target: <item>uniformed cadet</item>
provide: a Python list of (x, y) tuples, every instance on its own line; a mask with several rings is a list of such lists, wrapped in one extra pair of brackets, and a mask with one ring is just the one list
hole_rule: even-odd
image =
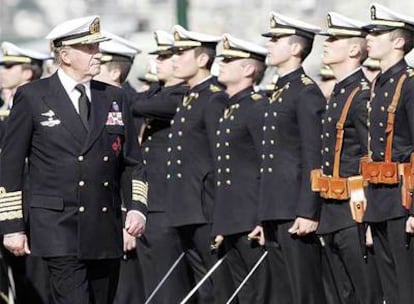
[[(100, 72), (99, 42), (108, 39), (100, 33), (99, 15), (70, 20), (57, 26), (45, 37), (51, 40), (55, 49), (55, 55), (60, 67), (53, 76), (19, 87), (13, 99), (13, 107), (9, 118), (1, 158), (0, 183), (1, 187), (0, 206), (0, 226), (6, 248), (16, 255), (32, 254), (43, 258), (48, 265), (51, 290), (51, 303), (112, 303), (118, 281), (119, 261), (122, 254), (122, 228), (120, 186), (120, 177), (124, 169), (129, 172), (133, 179), (124, 187), (132, 187), (132, 197), (123, 198), (128, 209), (125, 226), (128, 233), (135, 236), (143, 233), (145, 223), (146, 201), (146, 184), (140, 152), (124, 95), (120, 89), (91, 79)], [(30, 192), (23, 195), (23, 174), (26, 156), (28, 160)], [(29, 206), (29, 227), (25, 228), (23, 220), (23, 203)]]
[[(272, 288), (275, 298), (269, 303), (320, 304), (325, 303), (320, 273), (320, 249), (313, 232), (317, 229), (320, 207), (320, 200), (317, 194), (311, 192), (310, 171), (321, 166), (321, 141), (320, 136), (322, 128), (321, 118), (326, 102), (318, 86), (305, 73), (301, 65), (312, 49), (314, 36), (320, 29), (315, 26), (272, 12), (270, 31), (262, 35), (270, 38), (268, 45), (268, 64), (276, 66), (280, 75), (272, 96), (265, 110), (263, 130), (264, 134), (262, 143), (263, 147), (261, 171), (261, 185), (259, 219), (263, 224), (269, 256), (269, 265), (274, 274)], [(263, 240), (263, 234), (260, 228), (251, 233), (256, 234)]]
[[(210, 144), (215, 141), (216, 131), (218, 120), (224, 110), (225, 105), (222, 101), (222, 90), (210, 73), (210, 69), (215, 57), (215, 49), (220, 37), (188, 31), (179, 25), (173, 27), (174, 43), (174, 50), (173, 63), (174, 77), (181, 79), (189, 86), (189, 90), (178, 107), (171, 126), (170, 141), (168, 149), (167, 174), (166, 209), (171, 225), (176, 228), (183, 245), (195, 282), (199, 281), (213, 264), (215, 256), (210, 253), (212, 215), (214, 204), (214, 191), (215, 187), (213, 162)], [(198, 303), (220, 303), (226, 300), (215, 298), (211, 277), (200, 288), (198, 294)], [(218, 291), (223, 287), (216, 285)]]
[[(364, 23), (344, 16), (331, 11), (327, 16), (328, 29), (320, 35), (327, 36), (323, 46), (323, 54), (322, 61), (332, 69), (334, 76), (337, 80), (322, 120), (322, 169), (316, 170), (315, 182), (320, 184), (316, 190), (324, 198), (317, 232), (324, 242), (328, 267), (322, 274), (327, 282), (331, 276), (336, 276), (331, 278), (333, 285), (331, 290), (339, 290), (337, 296), (344, 299), (337, 299), (335, 303), (352, 303), (377, 304), (382, 302), (382, 295), (373, 257), (368, 255), (365, 243), (365, 226), (362, 222), (363, 212), (366, 202), (363, 187), (363, 180), (359, 172), (359, 162), (362, 157), (367, 155), (368, 128), (367, 123), (368, 111), (367, 107), (370, 93), (369, 80), (365, 77), (360, 65), (367, 57)], [(341, 272), (350, 283), (351, 290), (343, 290), (344, 279), (337, 275)]]
[(51, 56), (39, 52), (27, 49), (24, 49), (10, 42), (3, 42), (1, 45), (1, 50), (3, 55), (0, 61), (0, 82), (3, 90), (8, 91), (4, 96), (3, 104), (0, 109), (0, 139), (2, 138), (4, 130), (4, 122), (8, 115), (13, 103), (13, 97), (18, 87), (29, 82), (40, 78), (42, 74), (42, 69), (43, 61), (49, 58)]
[[(170, 126), (170, 122), (176, 113), (176, 109), (186, 93), (188, 88), (183, 84), (183, 80), (173, 77), (172, 48), (174, 39), (172, 34), (161, 30), (154, 31), (157, 48), (148, 54), (156, 55), (157, 77), (163, 84), (141, 94), (134, 101), (133, 110), (134, 114), (145, 118), (146, 123), (143, 132), (141, 146), (146, 169), (148, 182), (150, 186), (148, 194), (148, 212), (147, 217), (148, 221), (145, 233), (138, 239), (137, 250), (143, 270), (146, 299), (150, 296), (158, 284), (183, 252), (182, 246), (176, 229), (170, 226), (166, 214), (166, 202), (165, 197), (168, 149)], [(189, 281), (187, 264), (184, 258), (177, 266), (153, 298), (150, 303), (178, 303), (186, 294), (189, 290), (191, 285)]]
[[(102, 54), (101, 61), (101, 68), (100, 73), (93, 79), (118, 87), (123, 87), (125, 83), (130, 70), (134, 61), (135, 56), (141, 52), (134, 43), (110, 32), (103, 31), (104, 36), (112, 39), (100, 43), (99, 47)], [(136, 251), (136, 237), (128, 234), (125, 228), (123, 230), (123, 247), (124, 255), (121, 261), (119, 281), (114, 303), (122, 304), (127, 303), (139, 303), (144, 301), (143, 279), (140, 265)], [(129, 97), (127, 102), (131, 105), (131, 99), (135, 90), (128, 86), (128, 89), (124, 89)], [(124, 196), (132, 195), (127, 191), (123, 191)], [(123, 215), (125, 215), (125, 206), (123, 206)], [(121, 178), (127, 179), (128, 175)]]
[[(218, 80), (226, 86), (226, 97), (222, 100), (226, 104), (226, 108), (220, 119), (212, 149), (215, 150), (214, 157), (216, 172), (216, 192), (212, 231), (217, 246), (222, 246), (224, 253), (227, 253), (227, 262), (231, 271), (234, 286), (238, 287), (264, 252), (264, 248), (256, 240), (248, 238), (248, 234), (257, 224), (259, 183), (261, 155), (261, 148), (264, 106), (267, 98), (255, 92), (253, 86), (261, 81), (264, 71), (264, 66), (267, 50), (260, 46), (234, 37), (228, 34), (223, 34), (223, 51), (217, 56), (222, 58), (220, 62)], [(262, 263), (238, 295), (238, 303), (266, 303), (268, 282), (266, 264)]]
[[(5, 131), (6, 123), (9, 112), (13, 104), (13, 98), (17, 88), (29, 82), (39, 79), (42, 74), (42, 70), (43, 62), (50, 57), (49, 55), (31, 50), (22, 48), (10, 42), (3, 42), (1, 48), (3, 55), (0, 62), (0, 81), (4, 89), (8, 91), (8, 95), (0, 111), (0, 142)], [(7, 266), (11, 268), (13, 280), (10, 284), (15, 287), (14, 301), (17, 303), (46, 303), (48, 299), (47, 269), (43, 261), (38, 257), (31, 256), (25, 257), (17, 257), (12, 254), (1, 245), (2, 254)]]
[[(413, 233), (414, 219), (411, 215), (413, 211), (410, 205), (411, 195), (405, 191), (410, 188), (407, 182), (409, 176), (404, 168), (409, 168), (410, 156), (413, 151), (414, 117), (414, 70), (408, 66), (403, 57), (413, 48), (414, 18), (398, 13), (378, 4), (372, 4), (370, 8), (371, 16), (371, 24), (367, 27), (370, 31), (367, 37), (368, 56), (379, 61), (381, 72), (374, 81), (369, 110), (369, 161), (361, 163), (362, 173), (368, 182), (367, 193), (368, 204), (364, 219), (370, 226), (372, 230), (375, 257), (386, 303), (395, 303), (402, 304), (413, 303), (413, 272), (412, 265), (414, 257), (407, 233)], [(402, 170), (398, 171), (398, 165)]]

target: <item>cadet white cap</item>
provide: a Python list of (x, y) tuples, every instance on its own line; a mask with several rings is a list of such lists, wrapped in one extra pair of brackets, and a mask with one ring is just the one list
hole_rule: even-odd
[(292, 35), (297, 35), (312, 39), (314, 38), (315, 34), (318, 34), (321, 30), (321, 28), (311, 24), (279, 14), (275, 12), (270, 12), (270, 28), (269, 32), (262, 34), (262, 36), (267, 37), (276, 37)]
[(106, 31), (102, 31), (102, 34), (106, 37), (111, 39), (111, 40), (100, 43), (99, 47), (101, 51), (102, 55), (101, 62), (120, 61), (124, 61), (132, 63), (136, 55), (140, 53), (141, 51), (133, 42), (123, 38), (119, 36)]
[(219, 36), (212, 35), (201, 33), (189, 31), (185, 29), (179, 25), (175, 25), (173, 28), (174, 45), (174, 49), (182, 50), (201, 46), (204, 47), (215, 49), (218, 43), (222, 38)]
[(404, 28), (414, 32), (414, 18), (394, 11), (386, 7), (376, 3), (372, 3), (370, 7), (371, 18), (371, 22), (366, 28), (371, 31), (385, 31), (394, 29), (399, 28)]
[(329, 12), (327, 15), (327, 25), (328, 27), (326, 31), (319, 33), (321, 35), (330, 36), (353, 37), (365, 37), (367, 33), (366, 28), (367, 24), (357, 20), (349, 18), (335, 12)]
[(45, 37), (52, 41), (54, 47), (66, 46), (70, 45), (81, 44), (87, 44), (96, 43), (104, 41), (109, 40), (108, 38), (104, 37), (100, 31), (100, 17), (96, 15), (92, 16), (85, 17), (69, 20), (58, 25)]
[(380, 70), (380, 61), (376, 59), (371, 59), (373, 58), (368, 57), (363, 63), (362, 65), (367, 68), (371, 70)]
[(6, 63), (36, 63), (40, 64), (45, 60), (50, 58), (49, 54), (42, 53), (27, 49), (21, 48), (12, 43), (6, 41), (1, 44), (1, 48), (3, 56), (0, 60), (0, 65), (4, 65)]
[(259, 45), (246, 41), (236, 38), (227, 33), (224, 34), (222, 39), (223, 43), (223, 49), (221, 53), (216, 57), (233, 58), (248, 58), (255, 59), (261, 61), (265, 61), (267, 53), (267, 49)]
[(172, 53), (172, 49), (174, 42), (174, 38), (172, 34), (168, 32), (162, 30), (158, 30), (154, 32), (154, 38), (156, 42), (157, 46), (156, 50), (151, 52), (148, 53), (150, 54), (170, 54)]

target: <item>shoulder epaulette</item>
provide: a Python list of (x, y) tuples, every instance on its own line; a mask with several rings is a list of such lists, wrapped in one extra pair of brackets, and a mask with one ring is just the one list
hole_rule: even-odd
[(209, 88), (210, 91), (213, 92), (219, 92), (223, 90), (218, 86), (213, 84), (212, 84), (211, 84)]
[(4, 118), (9, 116), (10, 110), (0, 110), (0, 118)]
[(263, 96), (262, 95), (257, 93), (254, 93), (250, 96), (252, 100), (257, 101), (263, 99)]
[(407, 70), (408, 77), (414, 77), (414, 69), (410, 67), (408, 67)]
[(370, 86), (368, 82), (366, 80), (362, 79), (360, 83), (361, 87), (362, 92), (363, 91), (368, 90), (370, 90)]
[(302, 75), (301, 79), (303, 84), (305, 85), (309, 85), (314, 83), (314, 81), (310, 78), (304, 75)]

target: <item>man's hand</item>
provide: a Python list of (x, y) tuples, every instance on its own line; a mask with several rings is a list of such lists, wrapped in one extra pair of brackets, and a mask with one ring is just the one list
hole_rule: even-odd
[(409, 217), (406, 222), (406, 232), (412, 234), (414, 233), (414, 216), (409, 216)]
[(214, 240), (214, 244), (212, 244), (211, 248), (212, 250), (216, 250), (220, 247), (224, 240), (224, 236), (222, 235), (217, 235)]
[(27, 237), (24, 233), (11, 233), (13, 234), (8, 234), (4, 235), (3, 243), (6, 249), (7, 249), (15, 255), (18, 256), (22, 256), (26, 254), (30, 254), (31, 253), (29, 247)]
[(126, 230), (127, 229), (123, 229), (123, 251), (126, 252), (130, 251), (136, 248), (136, 237), (130, 235)]
[(144, 233), (145, 227), (145, 218), (138, 212), (136, 212), (132, 210), (131, 210), (127, 212), (125, 223), (125, 229), (127, 233), (134, 237), (139, 237)]
[(263, 227), (259, 225), (253, 229), (251, 233), (248, 234), (248, 239), (251, 240), (255, 240), (262, 246), (264, 246), (265, 242), (264, 232), (263, 231)]
[(299, 217), (298, 216), (295, 220), (294, 225), (293, 223), (292, 227), (287, 231), (292, 234), (296, 234), (299, 236), (303, 236), (316, 231), (316, 230), (318, 226), (318, 221), (317, 221), (310, 219)]

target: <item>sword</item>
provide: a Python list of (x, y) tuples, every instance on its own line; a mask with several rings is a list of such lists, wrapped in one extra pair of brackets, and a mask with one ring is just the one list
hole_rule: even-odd
[(185, 256), (185, 252), (182, 252), (180, 255), (169, 269), (167, 272), (155, 288), (147, 299), (144, 304), (149, 304), (156, 294), (161, 288), (165, 282), (166, 281), (177, 266), (184, 257)]
[(187, 295), (180, 303), (180, 304), (184, 304), (188, 302), (188, 301), (201, 286), (223, 262), (227, 255), (225, 255), (217, 261), (204, 276), (197, 284)]
[(251, 276), (252, 276), (255, 271), (260, 265), (266, 257), (268, 255), (268, 251), (265, 251), (252, 268), (244, 279), (239, 286), (234, 292), (231, 296), (226, 303), (226, 304), (230, 304), (232, 301), (237, 295), (242, 288), (247, 282)]

